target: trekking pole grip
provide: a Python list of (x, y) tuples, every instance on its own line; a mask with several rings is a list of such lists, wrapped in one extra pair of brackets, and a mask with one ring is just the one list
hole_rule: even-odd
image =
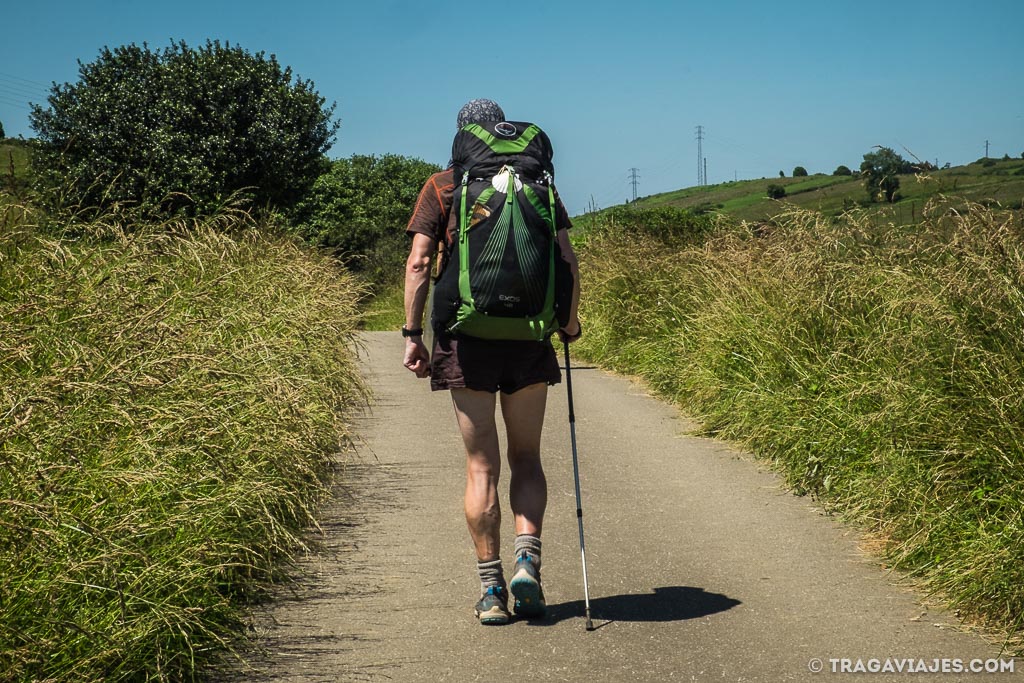
[(575, 423), (572, 389), (571, 368), (570, 359), (569, 342), (564, 340), (564, 351), (566, 370), (566, 376), (568, 400), (569, 418), (570, 423)]

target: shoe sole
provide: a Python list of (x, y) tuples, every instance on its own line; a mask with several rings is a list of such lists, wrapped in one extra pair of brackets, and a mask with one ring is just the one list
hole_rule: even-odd
[(476, 615), (482, 625), (500, 625), (507, 624), (510, 619), (509, 614), (498, 607), (493, 607), (485, 612), (476, 611)]
[(540, 617), (546, 613), (546, 606), (544, 602), (540, 584), (529, 574), (524, 571), (516, 575), (509, 585), (509, 589), (514, 599), (514, 609), (517, 616), (532, 617)]

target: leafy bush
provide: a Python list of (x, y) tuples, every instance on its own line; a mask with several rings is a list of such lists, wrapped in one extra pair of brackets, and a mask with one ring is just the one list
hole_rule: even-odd
[(275, 57), (249, 53), (239, 47), (210, 41), (196, 50), (179, 41), (160, 51), (134, 45), (103, 49), (95, 62), (79, 65), (79, 80), (73, 84), (54, 85), (45, 108), (35, 104), (30, 117), (39, 142), (34, 161), (45, 181), (61, 187), (70, 182), (71, 196), (84, 207), (103, 207), (119, 204), (137, 205), (148, 213), (184, 210), (201, 213), (215, 209), (232, 193), (245, 189), (258, 206), (291, 207), (325, 169), (324, 152), (330, 147), (339, 124), (331, 121), (334, 105), (324, 109), (324, 101), (309, 80), (293, 79), (291, 68), (282, 68)]
[(373, 156), (355, 155), (350, 158), (333, 161), (329, 171), (317, 179), (305, 198), (296, 207), (293, 215), (299, 234), (311, 243), (331, 249), (353, 269), (362, 273), (375, 285), (391, 283), (402, 276), (403, 266), (409, 245), (405, 230), (420, 190), (431, 174), (441, 170), (438, 166), (416, 159), (395, 155)]
[(793, 177), (803, 177), (808, 176), (808, 172), (804, 167), (800, 166), (796, 166), (793, 171), (792, 174)]
[(851, 176), (852, 172), (850, 168), (844, 165), (839, 165), (835, 170), (832, 175), (835, 176)]
[(878, 151), (865, 154), (860, 169), (865, 181), (865, 188), (871, 201), (883, 200), (890, 203), (897, 201), (900, 184), (898, 174), (914, 172), (912, 165), (891, 149), (882, 146)]
[(769, 184), (766, 189), (768, 198), (775, 200), (780, 199), (786, 196), (786, 192), (785, 187), (777, 184)]

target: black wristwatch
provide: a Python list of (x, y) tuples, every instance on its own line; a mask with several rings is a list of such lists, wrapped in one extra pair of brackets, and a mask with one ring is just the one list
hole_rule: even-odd
[(424, 331), (422, 328), (415, 329), (409, 330), (404, 324), (401, 329), (402, 334), (403, 338), (422, 336)]

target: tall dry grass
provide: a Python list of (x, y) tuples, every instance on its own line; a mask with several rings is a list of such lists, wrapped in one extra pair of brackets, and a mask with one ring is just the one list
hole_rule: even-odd
[(837, 221), (809, 212), (790, 212), (769, 225), (722, 228), (709, 238), (667, 242), (662, 228), (653, 233), (598, 225), (580, 247), (586, 289), (582, 311), (588, 334), (579, 342), (582, 353), (615, 369), (644, 376), (656, 389), (704, 420), (707, 432), (744, 443), (779, 466), (797, 492), (816, 494), (828, 507), (855, 519), (881, 539), (888, 559), (967, 616), (1001, 631), (1019, 651), (1024, 603), (1024, 231), (1021, 214), (930, 204), (924, 224), (914, 227), (876, 226), (863, 217), (848, 215)]
[(273, 234), (272, 226), (258, 225), (242, 210), (229, 207), (212, 218), (141, 227), (111, 216), (56, 231), (30, 208), (9, 205), (0, 210), (0, 679), (18, 681), (178, 680), (195, 678), (233, 649), (242, 626), (240, 608), (283, 571), (328, 488), (333, 459), (349, 437), (345, 416), (363, 396), (351, 346), (360, 286), (330, 261)]

